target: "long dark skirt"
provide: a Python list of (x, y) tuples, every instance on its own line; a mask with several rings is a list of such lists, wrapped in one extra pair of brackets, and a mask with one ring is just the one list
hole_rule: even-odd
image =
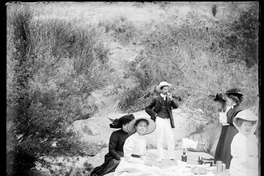
[(229, 125), (227, 130), (223, 148), (222, 159), (223, 163), (227, 164), (226, 165), (226, 169), (229, 169), (231, 160), (232, 159), (231, 152), (231, 145), (233, 138), (238, 132), (238, 130), (234, 127), (236, 126), (230, 125)]
[(111, 172), (114, 172), (118, 165), (120, 161), (115, 159), (107, 159), (109, 160), (105, 160), (105, 161), (102, 165), (97, 167), (91, 172), (90, 176), (102, 176)]
[(228, 129), (228, 125), (224, 125), (226, 126), (222, 126), (220, 135), (216, 149), (214, 159), (214, 163), (216, 163), (216, 161), (223, 161), (222, 159), (223, 151), (224, 143), (226, 135), (227, 129)]

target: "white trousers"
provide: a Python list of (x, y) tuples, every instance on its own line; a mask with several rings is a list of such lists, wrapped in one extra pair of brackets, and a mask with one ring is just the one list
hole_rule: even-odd
[(165, 137), (167, 143), (169, 155), (169, 159), (175, 159), (174, 144), (174, 139), (170, 122), (170, 119), (165, 119), (158, 117), (156, 119), (157, 144), (158, 155), (158, 159), (164, 159), (163, 146), (163, 141)]

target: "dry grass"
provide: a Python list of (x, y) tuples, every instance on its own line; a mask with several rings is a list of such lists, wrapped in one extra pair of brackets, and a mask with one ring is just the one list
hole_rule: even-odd
[[(235, 13), (239, 13), (239, 10), (244, 8), (251, 4), (251, 2), (186, 2), (172, 2), (164, 7), (166, 8), (161, 8), (159, 4), (148, 3), (144, 3), (139, 7), (135, 6), (136, 2), (119, 2), (111, 4), (102, 2), (55, 2), (49, 3), (38, 2), (34, 3), (23, 3), (30, 6), (34, 13), (35, 18), (39, 18), (43, 19), (52, 18), (70, 20), (78, 20), (74, 22), (86, 24), (91, 23), (97, 23), (101, 19), (112, 19), (112, 18), (120, 15), (125, 16), (130, 20), (136, 22), (145, 21), (143, 22), (162, 20), (168, 16), (174, 15), (180, 18), (184, 19), (188, 13), (192, 11), (197, 12), (204, 17), (214, 20), (224, 19), (230, 17), (228, 16)], [(215, 18), (212, 14), (211, 9), (214, 4), (218, 5), (217, 6), (217, 14)]]

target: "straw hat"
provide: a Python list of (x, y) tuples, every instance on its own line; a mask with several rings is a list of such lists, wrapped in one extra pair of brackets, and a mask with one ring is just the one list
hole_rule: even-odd
[(251, 111), (246, 109), (247, 110), (243, 110), (237, 113), (236, 118), (238, 118), (249, 121), (258, 121), (258, 116), (256, 115)]
[(156, 88), (156, 89), (159, 93), (161, 91), (161, 87), (166, 86), (168, 86), (170, 89), (172, 86), (172, 85), (164, 81), (160, 82), (160, 83)]
[(148, 121), (148, 124), (146, 132), (145, 131), (144, 135), (149, 134), (153, 132), (155, 130), (156, 126), (155, 122), (150, 118), (144, 117), (140, 117), (136, 118), (130, 122), (129, 123), (127, 127), (127, 129), (130, 133), (134, 133), (136, 132), (135, 125), (136, 122), (143, 119)]
[(251, 129), (250, 133), (251, 135), (255, 132), (257, 128), (258, 116), (256, 115), (251, 111), (247, 109), (245, 110), (243, 110), (237, 113), (238, 114), (234, 117), (233, 122), (234, 126), (239, 130), (237, 131), (240, 131), (240, 127), (238, 126), (237, 121), (238, 118), (249, 121), (253, 122), (257, 122), (255, 123), (254, 123)]

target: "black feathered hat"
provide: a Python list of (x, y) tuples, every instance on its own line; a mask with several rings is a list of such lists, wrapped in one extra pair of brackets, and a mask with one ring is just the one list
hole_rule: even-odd
[(128, 123), (134, 119), (135, 119), (135, 118), (133, 114), (128, 114), (126, 115), (125, 115), (119, 118), (115, 119), (114, 120), (110, 119), (112, 122), (113, 123), (109, 124), (110, 128), (122, 128), (122, 125)]
[(226, 95), (222, 93), (217, 93), (215, 94), (210, 94), (208, 97), (214, 101), (220, 101), (225, 102), (226, 100)]
[(236, 88), (232, 88), (232, 89), (227, 90), (225, 94), (226, 96), (231, 97), (237, 97), (234, 99), (238, 99), (236, 101), (237, 103), (241, 103), (243, 99), (243, 95), (240, 89)]
[(232, 88), (232, 89), (227, 90), (225, 94), (228, 96), (229, 95), (242, 96), (244, 95), (242, 94), (240, 89), (236, 88)]
[(224, 95), (222, 94), (224, 93), (219, 93), (215, 94), (215, 95), (213, 100), (216, 101), (224, 101), (222, 102), (226, 101), (226, 99)]

